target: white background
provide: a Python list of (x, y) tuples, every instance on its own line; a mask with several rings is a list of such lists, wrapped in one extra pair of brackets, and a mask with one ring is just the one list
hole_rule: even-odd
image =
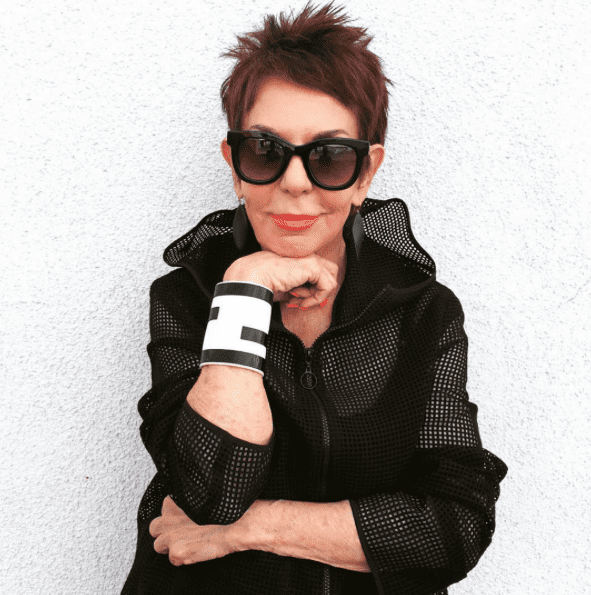
[[(137, 402), (150, 387), (148, 312), (150, 282), (171, 270), (161, 261), (164, 248), (214, 210), (238, 206), (229, 170), (218, 148), (227, 131), (218, 92), (234, 61), (218, 58), (239, 36), (262, 25), (264, 14), (303, 8), (304, 0), (245, 1), (121, 0), (4, 0), (0, 8), (1, 336), (1, 593), (20, 594), (119, 594), (135, 555), (137, 507), (155, 469), (140, 439)], [(369, 48), (382, 59), (385, 73), (392, 81), (386, 158), (367, 196), (380, 199), (399, 197), (407, 202), (416, 238), (437, 262), (439, 280), (454, 291), (463, 304), (470, 343), (469, 393), (478, 406), (483, 445), (507, 463), (510, 472), (502, 484), (494, 541), (469, 577), (449, 590), (453, 595), (562, 594), (591, 592), (589, 471), (591, 259), (591, 181), (591, 9), (588, 0), (453, 1), (423, 0), (342, 0), (347, 14), (375, 38)]]

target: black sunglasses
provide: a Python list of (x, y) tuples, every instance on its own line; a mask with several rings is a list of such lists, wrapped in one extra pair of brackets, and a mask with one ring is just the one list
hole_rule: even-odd
[(353, 185), (360, 174), (363, 158), (369, 154), (370, 143), (368, 141), (346, 138), (329, 138), (319, 139), (307, 144), (296, 146), (274, 135), (259, 131), (228, 131), (227, 142), (232, 150), (232, 160), (234, 169), (241, 180), (251, 184), (262, 185), (273, 183), (283, 175), (292, 157), (296, 155), (301, 156), (307, 176), (315, 185), (327, 190), (343, 190)]

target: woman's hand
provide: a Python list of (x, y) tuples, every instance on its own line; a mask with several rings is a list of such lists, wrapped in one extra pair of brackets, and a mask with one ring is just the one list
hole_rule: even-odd
[(171, 563), (177, 566), (184, 564), (190, 564), (222, 557), (240, 550), (234, 542), (235, 529), (231, 529), (234, 525), (199, 525), (195, 523), (167, 496), (164, 500), (162, 508), (162, 516), (156, 518), (150, 523), (149, 528), (150, 535), (157, 538), (154, 543), (154, 549), (159, 553), (168, 555)]
[[(273, 291), (273, 301), (285, 301), (291, 299), (290, 291), (294, 292), (299, 299), (295, 301), (302, 309), (321, 305), (338, 287), (337, 279), (339, 270), (337, 264), (315, 254), (300, 258), (283, 257), (269, 251), (260, 251), (238, 259), (231, 264), (224, 276), (223, 281), (244, 281), (258, 283), (267, 287)], [(310, 288), (303, 286), (307, 283), (311, 284)]]

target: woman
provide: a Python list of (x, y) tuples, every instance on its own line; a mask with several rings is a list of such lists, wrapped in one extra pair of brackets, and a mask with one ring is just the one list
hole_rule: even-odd
[(152, 283), (150, 357), (153, 387), (140, 401), (141, 437), (158, 470), (139, 505), (137, 554), (122, 594), (302, 593), (335, 594), (381, 593), (404, 594), (447, 593), (446, 587), (464, 578), (491, 542), (499, 485), (508, 470), (502, 461), (481, 447), (475, 407), (466, 394), (467, 343), (461, 305), (453, 293), (435, 280), (435, 264), (413, 237), (405, 204), (398, 199), (380, 201), (366, 198), (371, 181), (383, 161), (388, 101), (385, 78), (362, 30), (350, 27), (327, 6), (314, 13), (308, 7), (292, 22), (267, 17), (264, 30), (241, 39), (242, 47), (229, 54), (239, 61), (221, 91), (230, 130), (220, 149), (231, 170), (240, 207), (211, 213), (165, 251), (165, 262), (179, 268)]

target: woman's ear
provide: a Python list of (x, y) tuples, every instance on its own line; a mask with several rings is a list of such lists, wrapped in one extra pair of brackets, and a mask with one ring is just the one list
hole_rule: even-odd
[(385, 150), (383, 146), (379, 144), (375, 144), (370, 146), (369, 160), (370, 158), (370, 165), (367, 170), (364, 177), (359, 181), (359, 191), (363, 196), (364, 200), (374, 177), (382, 163), (385, 157)]
[(241, 181), (235, 172), (233, 167), (231, 151), (231, 147), (227, 144), (227, 140), (223, 139), (220, 146), (223, 158), (227, 162), (231, 169), (233, 178), (234, 186), (235, 191), (238, 197), (242, 197), (244, 195), (243, 193)]

